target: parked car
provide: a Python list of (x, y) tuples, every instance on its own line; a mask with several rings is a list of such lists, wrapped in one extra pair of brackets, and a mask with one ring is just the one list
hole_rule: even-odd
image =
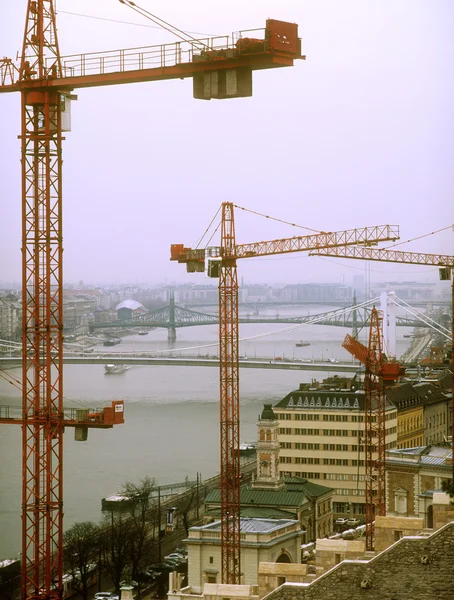
[(164, 557), (165, 562), (166, 561), (170, 560), (171, 561), (176, 561), (179, 563), (184, 561), (187, 560), (187, 557), (182, 554), (178, 552), (174, 552)]
[(351, 518), (347, 519), (347, 525), (351, 527), (355, 527), (360, 525), (361, 523), (361, 521), (359, 519), (355, 518)]
[(113, 592), (99, 592), (95, 593), (94, 598), (96, 600), (119, 600), (119, 596)]
[(335, 520), (335, 524), (338, 525), (347, 525), (348, 519), (346, 518), (339, 518)]

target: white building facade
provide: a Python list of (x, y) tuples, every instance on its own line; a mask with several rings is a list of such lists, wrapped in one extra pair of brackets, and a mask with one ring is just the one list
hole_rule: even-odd
[[(333, 518), (354, 516), (361, 518), (365, 513), (365, 476), (364, 417), (365, 395), (362, 390), (322, 390), (302, 385), (301, 389), (292, 392), (272, 408), (279, 422), (279, 467), (283, 477), (302, 477), (334, 489), (333, 502)], [(391, 404), (387, 402), (386, 413), (386, 449), (396, 448), (397, 438), (397, 409)]]

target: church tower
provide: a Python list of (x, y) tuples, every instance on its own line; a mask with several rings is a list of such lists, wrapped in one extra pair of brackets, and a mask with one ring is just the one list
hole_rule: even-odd
[(258, 421), (257, 466), (257, 477), (252, 486), (253, 489), (260, 489), (277, 490), (285, 488), (285, 482), (280, 478), (279, 467), (279, 452), (278, 429), (278, 422), (272, 408), (272, 404), (265, 404), (261, 415)]

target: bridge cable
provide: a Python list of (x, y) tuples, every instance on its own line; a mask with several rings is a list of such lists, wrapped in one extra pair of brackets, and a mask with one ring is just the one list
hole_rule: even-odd
[[(452, 337), (449, 330), (445, 327), (436, 322), (435, 320), (419, 311), (414, 312), (406, 307), (410, 306), (405, 302), (403, 300), (399, 299), (404, 304), (400, 304), (393, 299), (389, 299), (397, 306), (403, 309), (414, 317), (419, 320), (438, 333), (439, 333), (451, 341)], [(443, 329), (445, 331), (440, 331)]]

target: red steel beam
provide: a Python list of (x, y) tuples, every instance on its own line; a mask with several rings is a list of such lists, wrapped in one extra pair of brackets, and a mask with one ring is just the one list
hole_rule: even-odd
[(233, 203), (222, 203), (222, 220), (221, 245), (223, 258), (219, 283), (219, 319), (220, 367), (221, 475), (221, 509), (222, 583), (240, 584), (240, 461), (239, 454), (240, 424), (239, 401), (238, 314), (238, 286), (236, 261), (233, 257), (235, 249), (235, 234)]

